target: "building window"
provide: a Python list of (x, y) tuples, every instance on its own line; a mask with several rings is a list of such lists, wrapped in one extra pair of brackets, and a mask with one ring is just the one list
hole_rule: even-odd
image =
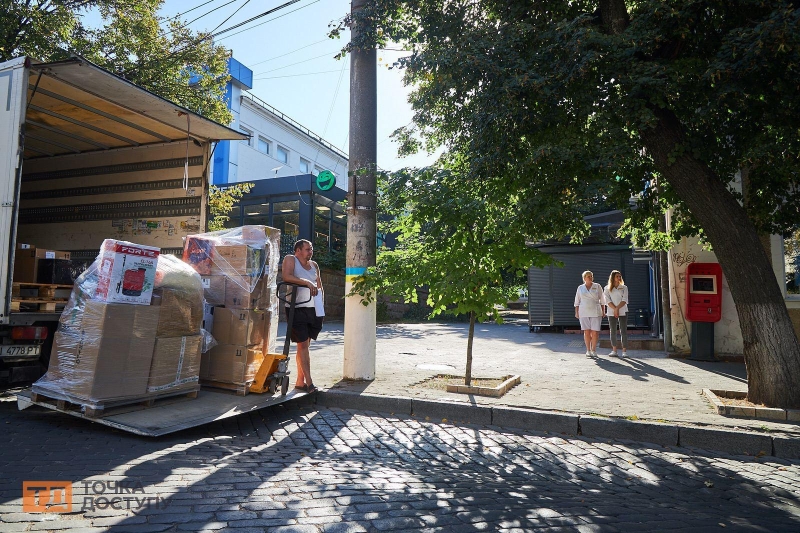
[(261, 203), (263, 204), (255, 204), (242, 206), (245, 215), (244, 220), (244, 225), (269, 225), (269, 204)]
[(242, 140), (241, 142), (250, 146), (253, 138), (253, 131), (249, 130), (249, 129), (244, 127), (240, 127), (241, 132), (244, 134), (249, 136), (249, 138), (247, 139)]
[(285, 164), (288, 164), (289, 152), (287, 149), (280, 146), (277, 146), (276, 155), (277, 160)]
[(784, 238), (784, 264), (785, 280), (787, 295), (791, 297), (796, 297), (800, 296), (800, 227)]
[(241, 206), (233, 206), (229, 214), (229, 218), (224, 224), (224, 228), (235, 228), (241, 226)]
[(270, 153), (270, 143), (264, 138), (259, 136), (258, 139), (258, 150), (263, 153), (269, 155)]
[(313, 175), (316, 176), (325, 169), (315, 165)]
[(310, 162), (302, 158), (300, 160), (300, 171), (306, 174), (309, 173), (310, 166)]

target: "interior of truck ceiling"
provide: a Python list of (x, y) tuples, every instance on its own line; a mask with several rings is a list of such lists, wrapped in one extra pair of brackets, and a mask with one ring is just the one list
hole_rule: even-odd
[(25, 159), (97, 151), (159, 143), (193, 140), (198, 141), (240, 140), (248, 137), (239, 132), (210, 120), (127, 81), (81, 58), (73, 58), (55, 63), (32, 63), (28, 86), (24, 155)]

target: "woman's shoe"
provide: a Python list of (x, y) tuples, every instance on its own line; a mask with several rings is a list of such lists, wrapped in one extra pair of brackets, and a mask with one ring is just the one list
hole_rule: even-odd
[(305, 385), (300, 385), (302, 386), (295, 386), (294, 388), (295, 390), (299, 390), (305, 392), (309, 391)]
[(315, 385), (311, 384), (305, 387), (306, 392), (310, 394), (318, 391), (318, 389)]

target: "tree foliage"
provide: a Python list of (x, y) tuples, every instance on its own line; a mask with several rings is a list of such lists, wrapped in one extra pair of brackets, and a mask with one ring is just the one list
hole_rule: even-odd
[[(224, 47), (214, 45), (209, 34), (196, 34), (184, 26), (180, 19), (166, 20), (157, 14), (165, 0), (2, 0), (3, 10), (0, 16), (0, 52), (3, 61), (22, 54), (44, 61), (63, 59), (71, 54), (77, 54), (122, 77), (150, 91), (221, 123), (228, 124), (232, 117), (223, 98), (228, 76), (226, 63), (229, 53)], [(83, 18), (89, 10), (96, 10), (102, 18), (103, 26), (96, 28), (85, 27)]]
[(432, 308), (431, 317), (446, 313), (470, 315), (471, 325), (467, 353), (467, 385), (470, 379), (472, 335), (475, 320), (481, 322), (491, 319), (502, 322), (496, 307), (517, 298), (518, 278), (524, 276), (530, 265), (544, 266), (550, 262), (549, 256), (526, 246), (524, 235), (519, 228), (522, 221), (518, 208), (520, 197), (506, 197), (503, 202), (487, 201), (496, 192), (464, 179), (463, 163), (452, 157), (441, 169), (407, 169), (386, 175), (380, 182), (379, 193), (381, 212), (389, 215), (382, 224), (381, 231), (398, 235), (396, 249), (379, 251), (376, 264), (367, 275), (354, 283), (354, 291), (367, 298), (376, 292), (401, 297), (408, 302), (418, 302), (418, 287), (428, 287), (427, 304)]
[[(580, 209), (597, 197), (629, 213), (629, 228), (638, 243), (663, 248), (681, 236), (701, 234), (712, 245), (727, 276), (742, 324), (751, 398), (780, 406), (800, 406), (800, 394), (792, 385), (800, 371), (800, 350), (776, 283), (762, 283), (772, 275), (769, 260), (759, 244), (758, 233), (786, 233), (800, 221), (800, 131), (800, 10), (795, 2), (752, 0), (596, 0), (375, 0), (358, 14), (375, 27), (354, 48), (395, 40), (411, 53), (398, 62), (413, 90), (414, 125), (397, 134), (408, 150), (442, 146), (467, 158), (467, 179), (518, 197), (526, 234), (535, 239), (585, 235)], [(674, 209), (670, 237), (657, 232), (659, 217), (670, 207)], [(766, 320), (776, 329), (772, 334), (758, 326)], [(632, 194), (639, 198), (635, 210), (628, 207)], [(730, 183), (739, 174), (742, 184)]]
[(254, 183), (237, 183), (224, 187), (210, 186), (208, 203), (210, 216), (211, 216), (207, 224), (208, 231), (218, 231), (224, 229), (227, 223), (230, 219), (229, 214), (237, 202), (254, 187)]
[[(630, 195), (642, 196), (632, 217), (634, 228), (655, 227), (653, 215), (662, 213), (667, 206), (676, 207), (676, 236), (697, 234), (701, 229), (666, 181), (656, 185), (657, 169), (644, 149), (639, 131), (655, 125), (654, 106), (668, 106), (684, 127), (685, 141), (681, 149), (706, 164), (726, 185), (742, 167), (751, 172), (747, 211), (761, 232), (782, 232), (800, 220), (800, 179), (798, 175), (800, 94), (800, 11), (792, 2), (764, 2), (760, 0), (662, 2), (658, 0), (626, 2), (630, 23), (623, 33), (611, 34), (603, 28), (598, 1), (464, 0), (375, 0), (361, 14), (379, 29), (351, 46), (364, 46), (370, 38), (378, 42), (397, 41), (412, 52), (396, 64), (405, 70), (405, 81), (416, 88), (410, 100), (415, 110), (414, 125), (397, 133), (407, 151), (442, 145), (470, 157), (471, 171), (504, 187), (525, 184), (537, 197), (526, 206), (535, 223), (551, 221), (538, 228), (569, 233), (579, 208), (590, 198), (600, 198), (619, 208), (628, 208)], [(554, 206), (553, 194), (560, 194), (563, 202)], [(415, 141), (414, 133), (422, 134), (424, 146)], [(741, 199), (742, 193), (731, 188), (731, 194)]]

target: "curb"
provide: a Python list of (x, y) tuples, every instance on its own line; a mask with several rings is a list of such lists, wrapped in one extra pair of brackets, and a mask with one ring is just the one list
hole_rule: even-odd
[(800, 437), (772, 436), (767, 434), (644, 421), (636, 421), (570, 413), (501, 406), (485, 406), (467, 403), (326, 391), (320, 391), (312, 398), (308, 397), (304, 405), (398, 414), (424, 418), (433, 422), (458, 423), (505, 427), (573, 436), (626, 440), (663, 446), (690, 447), (723, 452), (735, 455), (772, 456), (787, 459), (800, 459)]

